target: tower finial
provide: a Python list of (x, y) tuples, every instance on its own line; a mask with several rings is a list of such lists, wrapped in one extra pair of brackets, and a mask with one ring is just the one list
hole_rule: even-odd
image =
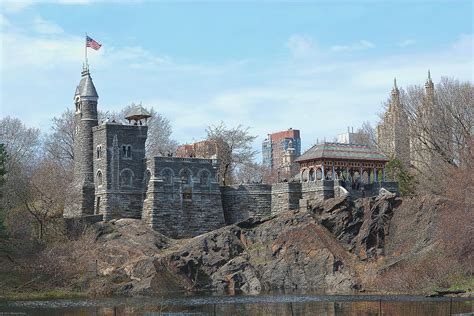
[(430, 70), (428, 68), (428, 80), (431, 80)]
[(394, 89), (398, 89), (397, 88), (396, 76), (394, 79)]

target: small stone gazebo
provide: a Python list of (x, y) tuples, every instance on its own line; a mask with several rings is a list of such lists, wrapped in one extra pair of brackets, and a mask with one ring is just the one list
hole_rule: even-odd
[(343, 180), (352, 182), (371, 183), (385, 180), (385, 164), (389, 161), (388, 157), (367, 145), (357, 144), (335, 143), (326, 142), (317, 144), (312, 147), (295, 160), (299, 165), (299, 177), (301, 182), (312, 182), (320, 180)]
[(141, 104), (137, 105), (131, 105), (133, 106), (131, 109), (127, 114), (125, 118), (127, 119), (130, 125), (141, 125), (145, 125), (147, 124), (147, 120), (151, 117), (151, 115)]

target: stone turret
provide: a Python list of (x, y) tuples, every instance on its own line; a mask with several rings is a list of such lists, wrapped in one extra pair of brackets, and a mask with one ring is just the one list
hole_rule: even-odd
[(65, 217), (77, 217), (94, 213), (94, 193), (95, 189), (94, 184), (93, 159), (93, 139), (92, 128), (98, 125), (97, 112), (98, 95), (87, 66), (84, 66), (82, 73), (82, 77), (79, 84), (76, 89), (74, 97), (75, 107), (74, 121), (75, 125), (74, 144), (74, 178), (71, 198), (65, 210)]

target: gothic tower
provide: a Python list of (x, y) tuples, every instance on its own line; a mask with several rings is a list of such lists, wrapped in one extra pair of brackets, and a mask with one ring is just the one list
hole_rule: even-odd
[(400, 92), (397, 86), (396, 79), (394, 79), (394, 85), (391, 92), (391, 96), (389, 106), (381, 124), (377, 128), (377, 133), (378, 143), (382, 151), (391, 158), (395, 158), (401, 161), (405, 167), (409, 167), (410, 163), (410, 140), (408, 118), (406, 111), (400, 100)]
[(92, 128), (98, 125), (97, 111), (98, 95), (89, 72), (88, 66), (83, 66), (82, 77), (78, 86), (77, 86), (74, 98), (75, 106), (74, 122), (75, 126), (74, 143), (74, 178), (70, 201), (65, 210), (65, 217), (77, 217), (94, 213), (94, 194), (95, 189), (94, 184), (93, 161), (93, 139)]
[(418, 171), (425, 173), (429, 173), (434, 166), (434, 160), (432, 148), (434, 141), (437, 117), (438, 113), (435, 102), (435, 96), (434, 85), (431, 79), (430, 71), (428, 71), (428, 76), (425, 85), (425, 92), (423, 98), (417, 110), (417, 116), (413, 134), (414, 136), (412, 148), (413, 155), (412, 159), (413, 159), (412, 163)]
[(418, 152), (416, 166), (418, 170), (424, 173), (433, 179), (434, 177), (433, 171), (436, 170), (444, 164), (446, 160), (453, 159), (452, 137), (453, 133), (452, 130), (453, 126), (452, 117), (447, 108), (442, 105), (436, 97), (434, 85), (431, 79), (430, 71), (428, 71), (428, 77), (425, 84), (425, 93), (421, 104), (418, 111), (417, 123), (416, 125), (418, 129), (416, 135), (417, 148), (412, 148)]

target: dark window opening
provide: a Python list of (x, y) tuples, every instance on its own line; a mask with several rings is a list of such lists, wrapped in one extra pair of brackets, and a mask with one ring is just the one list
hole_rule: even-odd
[(123, 158), (131, 158), (131, 145), (123, 145), (122, 148), (122, 154)]

